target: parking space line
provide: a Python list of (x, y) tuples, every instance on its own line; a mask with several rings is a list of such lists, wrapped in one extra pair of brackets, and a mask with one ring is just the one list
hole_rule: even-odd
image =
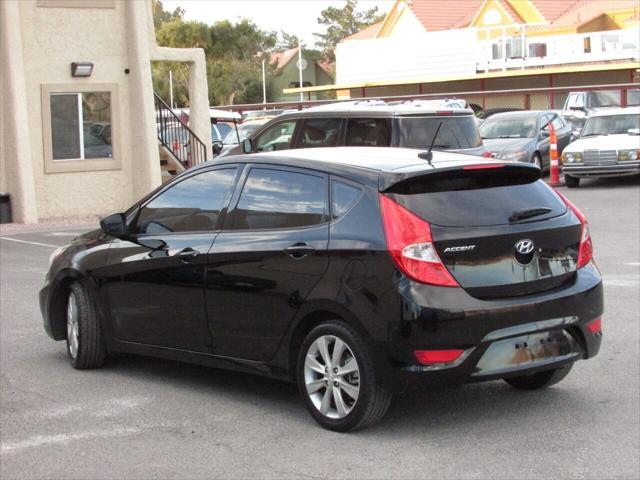
[(23, 240), (16, 239), (2, 236), (0, 239), (10, 241), (21, 243), (29, 244), (33, 245), (46, 247), (53, 248), (57, 248), (60, 246), (56, 245), (42, 243)]

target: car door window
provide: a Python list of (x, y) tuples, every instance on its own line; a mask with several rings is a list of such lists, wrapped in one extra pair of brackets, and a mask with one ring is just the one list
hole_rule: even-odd
[(255, 150), (261, 152), (284, 150), (291, 148), (291, 143), (296, 124), (295, 120), (290, 121), (285, 121), (277, 123), (267, 129), (254, 140)]
[(341, 119), (335, 118), (318, 118), (305, 120), (302, 126), (299, 143), (300, 148), (325, 147), (333, 146), (337, 145), (341, 123)]
[(255, 230), (305, 227), (322, 223), (326, 221), (327, 200), (327, 186), (325, 177), (318, 175), (281, 170), (261, 168), (252, 168), (245, 183), (237, 205), (230, 217), (228, 229), (233, 230)]
[(346, 146), (390, 146), (391, 132), (390, 123), (388, 119), (349, 119), (347, 124), (346, 137)]
[(173, 185), (152, 200), (142, 208), (138, 217), (136, 232), (140, 234), (159, 234), (177, 232), (211, 231), (216, 229), (219, 215), (231, 193), (237, 168), (233, 167), (211, 170), (189, 177)]

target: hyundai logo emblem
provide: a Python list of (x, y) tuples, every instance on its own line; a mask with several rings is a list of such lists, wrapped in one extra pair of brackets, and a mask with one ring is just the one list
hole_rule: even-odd
[(527, 255), (533, 252), (535, 247), (533, 241), (529, 239), (524, 239), (519, 241), (515, 244), (515, 248), (516, 252), (522, 255)]

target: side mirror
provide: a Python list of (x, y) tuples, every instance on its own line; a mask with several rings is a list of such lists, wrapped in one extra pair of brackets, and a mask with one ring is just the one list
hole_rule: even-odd
[(545, 129), (542, 129), (541, 132), (541, 136), (544, 137), (549, 137), (550, 135), (550, 134), (549, 130)]
[(100, 226), (103, 232), (108, 235), (113, 236), (117, 238), (122, 238), (126, 235), (127, 231), (126, 216), (122, 213), (117, 213), (104, 218), (100, 222)]
[(631, 135), (640, 135), (640, 129), (636, 128), (631, 128), (633, 129), (628, 129), (627, 133)]
[(244, 153), (252, 153), (253, 151), (253, 147), (251, 139), (247, 138), (242, 142), (242, 149)]
[(215, 155), (219, 155), (222, 150), (223, 146), (223, 142), (217, 140), (212, 142), (212, 150), (214, 154)]

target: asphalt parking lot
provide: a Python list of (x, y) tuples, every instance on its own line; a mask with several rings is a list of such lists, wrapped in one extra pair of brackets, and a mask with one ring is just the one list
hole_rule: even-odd
[(605, 280), (604, 342), (600, 355), (589, 361), (579, 362), (566, 380), (547, 391), (519, 392), (498, 381), (451, 389), (424, 391), (415, 389), (396, 399), (384, 421), (370, 429), (348, 435), (321, 430), (306, 412), (294, 386), (247, 375), (160, 360), (120, 355), (101, 370), (75, 371), (68, 364), (64, 343), (51, 341), (43, 331), (37, 296), (53, 246), (64, 244), (87, 227), (0, 233), (0, 478), (510, 478), (640, 478), (640, 181), (636, 178), (585, 181), (578, 190), (561, 189), (589, 218), (596, 259)]

